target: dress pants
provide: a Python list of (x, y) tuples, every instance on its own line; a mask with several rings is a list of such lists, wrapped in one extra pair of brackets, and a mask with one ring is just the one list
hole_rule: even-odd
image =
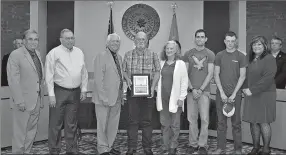
[(18, 108), (14, 104), (13, 111), (13, 128), (12, 147), (12, 153), (15, 154), (21, 154), (25, 153), (26, 154), (30, 153), (38, 128), (38, 123), (40, 112), (40, 98), (39, 96), (35, 107), (34, 110), (30, 111), (25, 111), (23, 112), (18, 110)]
[(152, 115), (153, 109), (155, 105), (155, 98), (139, 97), (131, 97), (131, 92), (129, 89), (127, 92), (127, 99), (129, 118), (129, 124), (127, 132), (128, 134), (128, 148), (136, 150), (137, 146), (138, 134), (139, 124), (140, 124), (142, 131), (142, 144), (144, 149), (151, 149), (152, 139)]
[(81, 92), (80, 87), (72, 89), (67, 89), (57, 85), (58, 84), (54, 84), (54, 88), (56, 100), (56, 106), (54, 107), (50, 107), (49, 116), (49, 133), (48, 140), (49, 150), (51, 154), (56, 154), (60, 153), (61, 147), (61, 131), (63, 124), (64, 126), (64, 133), (66, 145), (66, 152), (71, 152), (77, 154), (78, 152), (78, 146), (77, 141), (78, 137), (76, 133), (77, 131), (77, 125), (78, 121), (77, 114), (78, 106), (80, 102), (80, 94)]
[(105, 152), (110, 152), (110, 150), (111, 150), (117, 134), (120, 116), (122, 99), (120, 96), (117, 100), (114, 106), (107, 106), (100, 104), (95, 104), (95, 108), (97, 121), (97, 149), (99, 154), (101, 154)]

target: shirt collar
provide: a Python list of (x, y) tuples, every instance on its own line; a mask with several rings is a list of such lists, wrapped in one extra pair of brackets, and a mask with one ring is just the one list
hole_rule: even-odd
[(138, 55), (143, 55), (147, 50), (147, 48), (146, 48), (142, 51), (137, 50), (137, 48), (134, 49), (134, 50), (137, 54)]
[(74, 49), (74, 47), (70, 50), (64, 46), (62, 45), (60, 46), (67, 52), (72, 52)]
[(33, 56), (36, 55), (36, 50), (33, 51), (29, 50), (25, 47), (24, 47), (29, 53), (29, 54)]
[(272, 54), (275, 58), (279, 55), (280, 51), (279, 52), (273, 53)]

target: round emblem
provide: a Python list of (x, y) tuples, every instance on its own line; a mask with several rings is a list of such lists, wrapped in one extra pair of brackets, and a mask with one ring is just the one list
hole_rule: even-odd
[(136, 34), (141, 31), (145, 32), (150, 40), (156, 35), (159, 29), (160, 25), (160, 19), (158, 14), (155, 9), (154, 10), (151, 6), (144, 4), (135, 4), (126, 10), (122, 18), (122, 28), (127, 37), (131, 39), (132, 40), (134, 40)]

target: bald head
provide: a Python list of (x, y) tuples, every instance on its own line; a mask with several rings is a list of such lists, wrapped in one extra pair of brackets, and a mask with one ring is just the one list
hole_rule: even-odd
[(138, 32), (135, 37), (135, 44), (136, 48), (140, 50), (144, 50), (146, 47), (146, 46), (148, 39), (146, 33), (145, 33), (141, 31), (142, 32)]

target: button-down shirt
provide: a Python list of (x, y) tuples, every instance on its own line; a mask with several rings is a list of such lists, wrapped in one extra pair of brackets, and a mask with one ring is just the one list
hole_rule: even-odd
[(81, 92), (87, 92), (88, 74), (85, 66), (84, 55), (83, 53), (79, 48), (75, 47), (71, 50), (68, 49), (62, 45), (56, 47), (49, 52), (46, 57), (46, 78), (46, 82), (49, 96), (55, 96), (54, 91), (54, 83), (55, 83), (62, 87), (67, 88), (76, 88), (80, 86), (81, 86)]
[(276, 58), (280, 51), (277, 52), (273, 53), (271, 54)]
[(127, 73), (128, 77), (131, 78), (131, 74), (150, 74), (151, 80), (153, 79), (154, 73), (155, 72), (159, 72), (161, 68), (160, 66), (160, 62), (157, 53), (147, 49), (143, 52), (140, 52), (135, 49), (130, 51), (129, 51), (125, 54), (123, 62), (123, 68), (122, 66), (123, 71)]

